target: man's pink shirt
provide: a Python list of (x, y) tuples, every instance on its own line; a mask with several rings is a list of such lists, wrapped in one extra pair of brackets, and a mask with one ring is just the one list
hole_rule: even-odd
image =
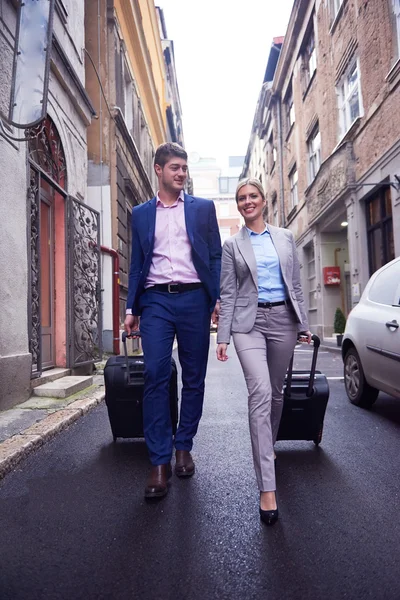
[(172, 206), (165, 206), (157, 194), (155, 231), (153, 255), (145, 285), (146, 288), (156, 284), (162, 284), (174, 282), (179, 283), (186, 283), (201, 282), (192, 260), (192, 250), (186, 229), (184, 209), (184, 192), (181, 191), (177, 200)]

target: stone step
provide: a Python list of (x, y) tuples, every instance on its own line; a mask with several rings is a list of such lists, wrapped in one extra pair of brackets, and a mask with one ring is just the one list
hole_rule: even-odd
[(31, 387), (32, 389), (44, 384), (51, 382), (66, 376), (69, 376), (71, 372), (70, 369), (60, 368), (54, 368), (47, 371), (44, 371), (40, 377), (31, 380)]
[(33, 395), (36, 396), (58, 398), (65, 398), (74, 394), (92, 385), (93, 383), (93, 376), (67, 376), (53, 381), (52, 381), (34, 388)]

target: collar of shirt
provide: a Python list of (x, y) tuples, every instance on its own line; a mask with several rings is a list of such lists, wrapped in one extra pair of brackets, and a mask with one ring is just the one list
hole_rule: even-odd
[(266, 233), (270, 234), (268, 227), (268, 225), (265, 225), (265, 228), (263, 232), (259, 233), (257, 233), (253, 231), (246, 226), (246, 229), (249, 235), (249, 237), (253, 235), (253, 236), (262, 235)]
[(161, 205), (165, 207), (168, 206), (175, 206), (178, 202), (180, 199), (183, 203), (184, 201), (184, 192), (185, 191), (181, 190), (178, 197), (176, 201), (173, 205), (165, 205), (159, 197), (159, 192), (157, 192), (156, 201), (156, 205)]

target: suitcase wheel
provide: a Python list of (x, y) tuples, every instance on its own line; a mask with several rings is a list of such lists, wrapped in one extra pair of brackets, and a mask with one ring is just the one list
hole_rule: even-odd
[(319, 431), (317, 436), (313, 440), (314, 444), (317, 446), (319, 445), (322, 439), (322, 427)]

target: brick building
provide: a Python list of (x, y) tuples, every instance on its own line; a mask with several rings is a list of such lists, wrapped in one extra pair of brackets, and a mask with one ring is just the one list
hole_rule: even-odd
[(369, 0), (361, 3), (354, 0), (295, 0), (285, 38), (274, 38), (253, 124), (253, 128), (242, 175), (259, 177), (268, 192), (268, 221), (291, 229), (296, 237), (302, 269), (303, 288), (308, 299), (310, 324), (315, 332), (327, 336), (332, 334), (335, 309), (340, 306), (347, 314), (358, 300), (369, 277), (377, 269), (400, 253), (400, 123), (398, 117), (400, 106), (400, 0)]

